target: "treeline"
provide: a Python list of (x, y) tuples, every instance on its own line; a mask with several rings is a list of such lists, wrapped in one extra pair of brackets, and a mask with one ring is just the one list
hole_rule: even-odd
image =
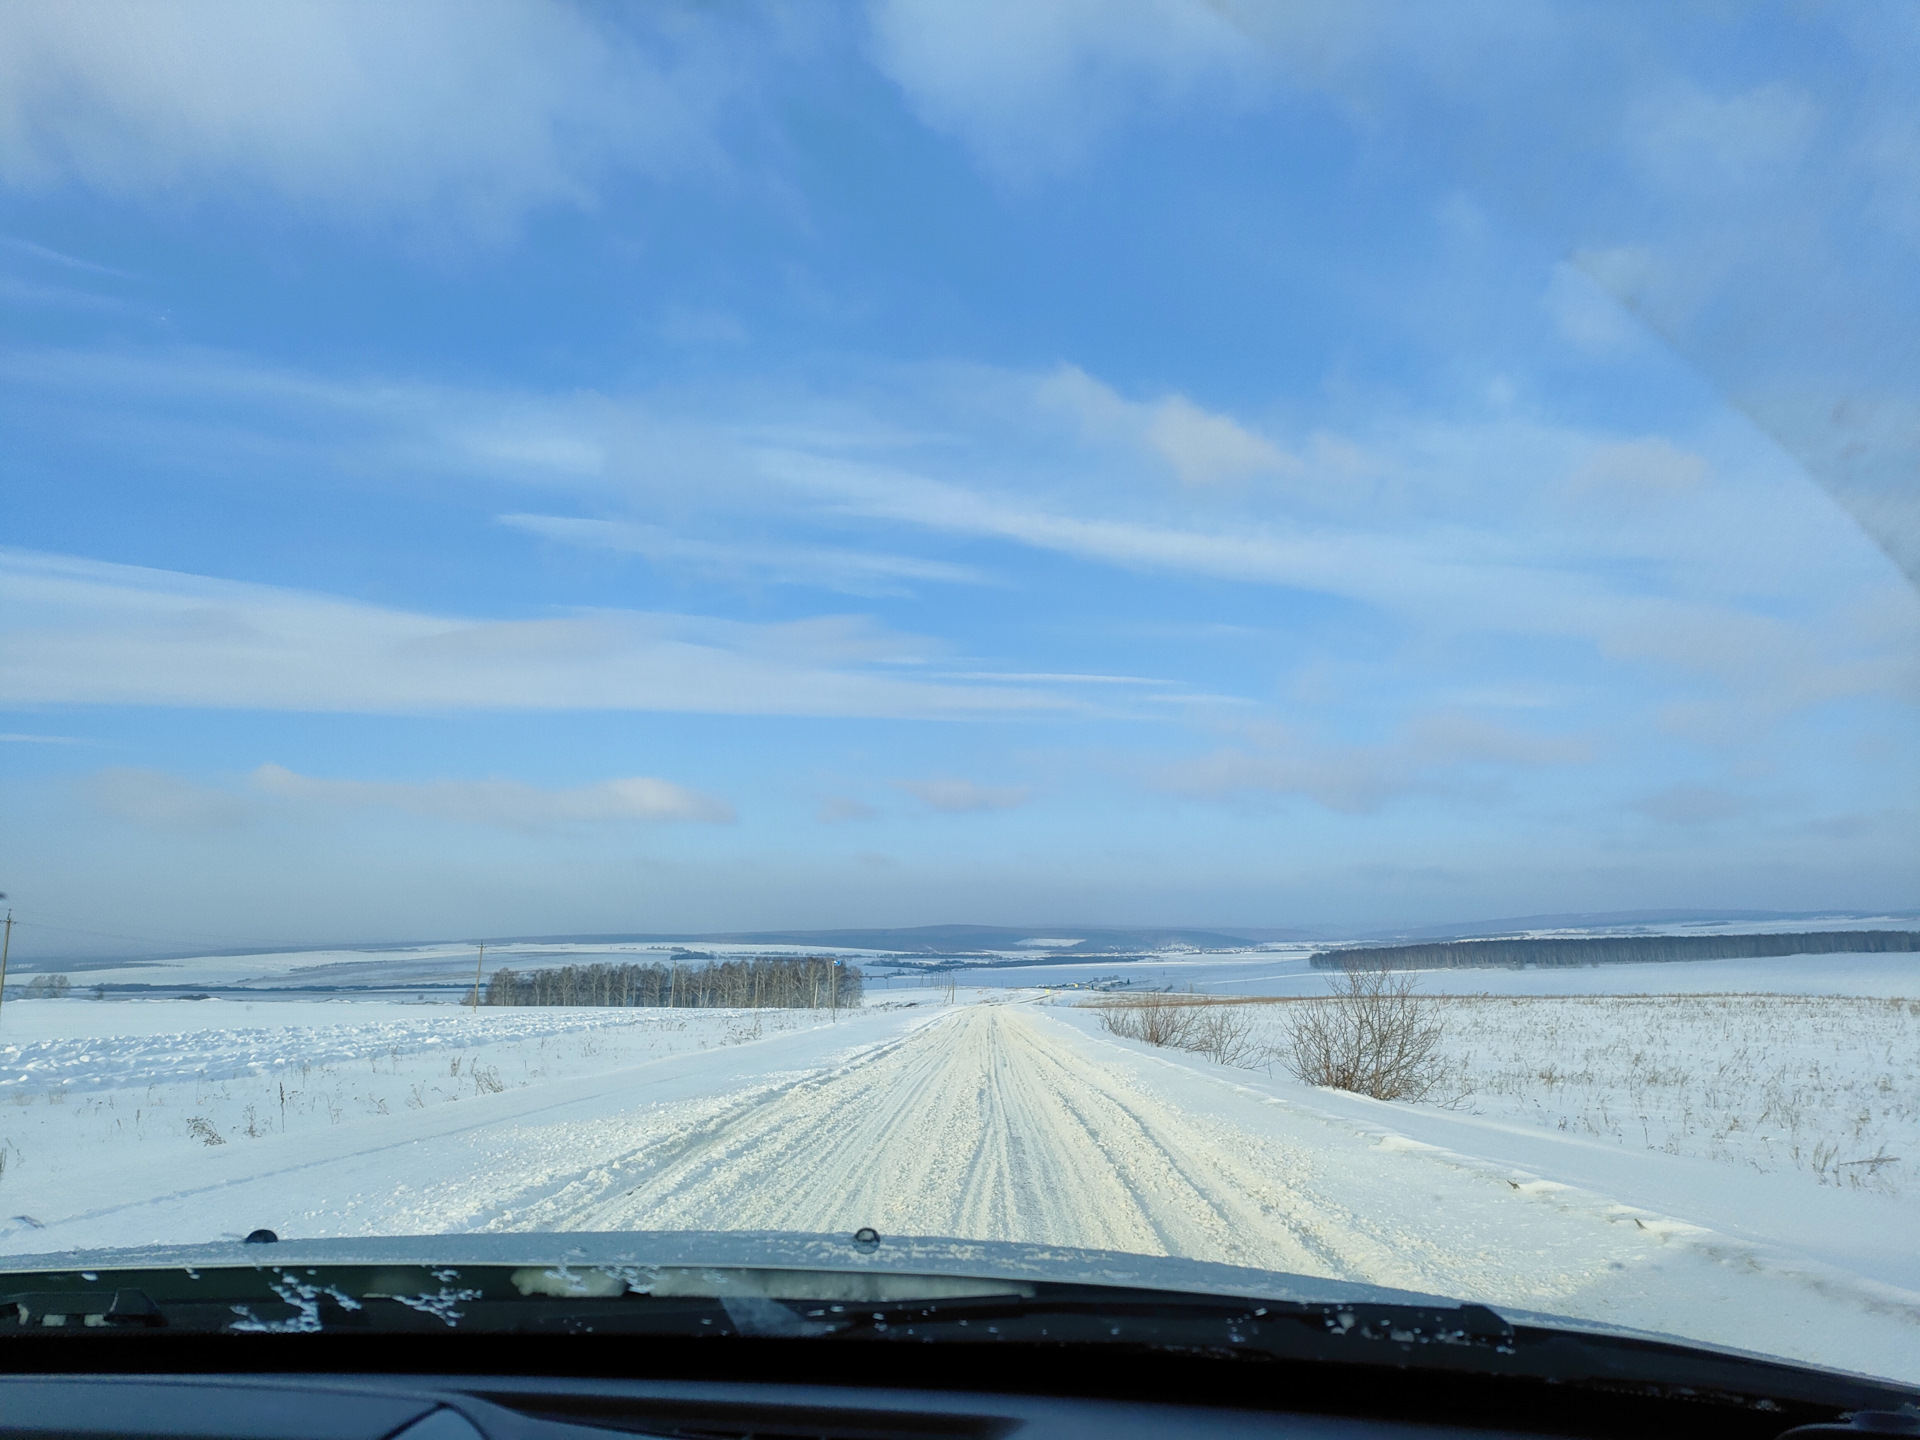
[(1327, 949), (1310, 956), (1315, 969), (1380, 969), (1574, 967), (1622, 963), (1641, 963), (1851, 953), (1894, 953), (1920, 951), (1920, 933), (1893, 931), (1856, 931), (1795, 934), (1715, 935), (1668, 935), (1469, 940), (1398, 946)]
[(508, 968), (497, 969), (487, 982), (481, 998), (488, 1006), (571, 1006), (709, 1008), (831, 1008), (857, 1006), (863, 1001), (863, 977), (859, 968), (824, 957), (783, 957), (718, 961), (698, 966), (594, 963), (516, 972)]

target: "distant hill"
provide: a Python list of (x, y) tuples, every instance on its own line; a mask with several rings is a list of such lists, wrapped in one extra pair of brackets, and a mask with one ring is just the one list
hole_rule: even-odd
[(1261, 943), (1279, 942), (1333, 944), (1353, 942), (1396, 943), (1513, 936), (1531, 931), (1585, 931), (1607, 933), (1684, 933), (1697, 929), (1731, 926), (1761, 927), (1826, 922), (1825, 928), (1851, 928), (1866, 924), (1876, 928), (1897, 928), (1920, 921), (1920, 909), (1867, 911), (1831, 910), (1798, 912), (1669, 908), (1602, 912), (1564, 912), (1501, 918), (1386, 926), (1364, 924), (1273, 927), (1233, 927), (1234, 932)]
[(1092, 955), (1140, 953), (1184, 946), (1196, 949), (1235, 949), (1252, 943), (1247, 935), (1200, 929), (1120, 929), (1066, 925), (1023, 927), (947, 924), (918, 927), (663, 934), (538, 936), (515, 937), (508, 943), (585, 944), (635, 943), (865, 949), (905, 955), (949, 956), (1029, 949), (1036, 955)]
[(1399, 969), (1571, 967), (1605, 964), (1760, 958), (1799, 955), (1920, 952), (1920, 933), (1883, 930), (1773, 934), (1650, 935), (1468, 940), (1401, 946), (1351, 946), (1317, 951), (1309, 961), (1315, 969)]

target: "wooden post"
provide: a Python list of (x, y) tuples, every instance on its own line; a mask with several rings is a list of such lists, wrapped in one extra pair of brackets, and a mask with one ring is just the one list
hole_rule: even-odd
[(479, 946), (474, 987), (473, 1011), (477, 1014), (480, 1002), (480, 989), (482, 969), (484, 961), (484, 942), (480, 942)]
[(830, 1023), (837, 1021), (838, 971), (842, 961), (835, 957), (831, 962), (829, 971), (830, 995)]
[(10, 907), (4, 921), (4, 936), (0, 938), (0, 1000), (3, 1000), (7, 956), (10, 949), (10, 937), (13, 919)]

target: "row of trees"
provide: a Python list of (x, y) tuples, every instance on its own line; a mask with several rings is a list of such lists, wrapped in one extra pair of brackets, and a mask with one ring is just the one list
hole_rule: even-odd
[(1386, 947), (1352, 947), (1322, 951), (1310, 956), (1315, 969), (1417, 969), (1487, 967), (1567, 967), (1617, 963), (1639, 963), (1851, 953), (1913, 952), (1920, 949), (1920, 933), (1892, 931), (1855, 931), (1776, 934), (1658, 935), (1469, 940)]
[(488, 981), (481, 998), (489, 1006), (562, 1006), (720, 1008), (834, 1008), (860, 1005), (863, 994), (863, 977), (859, 968), (825, 957), (764, 957), (708, 963), (700, 966), (594, 963), (518, 972), (502, 967)]

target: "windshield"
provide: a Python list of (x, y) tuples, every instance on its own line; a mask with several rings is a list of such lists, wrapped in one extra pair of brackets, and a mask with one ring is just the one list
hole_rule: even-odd
[(1222, 1265), (1560, 1316), (1910, 1380), (1920, 1378), (1920, 671), (1920, 39), (1910, 7), (1247, 5), (1184, 0), (808, 5), (24, 3), (0, 48), (0, 428), (6, 525), (0, 540), (0, 1255), (411, 1235), (418, 1264), (479, 1234), (650, 1233), (768, 1232), (966, 1241), (1120, 1252), (1198, 1287)]

